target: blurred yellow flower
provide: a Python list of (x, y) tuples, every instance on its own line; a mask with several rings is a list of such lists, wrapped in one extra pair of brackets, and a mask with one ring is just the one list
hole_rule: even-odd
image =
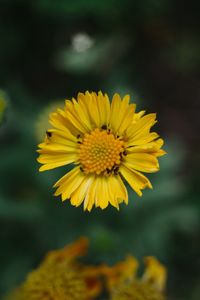
[(115, 265), (111, 267), (106, 265), (102, 266), (101, 273), (105, 276), (106, 280), (106, 285), (108, 290), (111, 290), (117, 286), (126, 282), (132, 281), (135, 277), (138, 269), (138, 262), (134, 257), (130, 256), (128, 256), (125, 260), (125, 261), (120, 262)]
[(111, 300), (165, 300), (164, 291), (167, 277), (167, 273), (166, 269), (158, 260), (153, 257), (149, 257), (145, 258), (145, 263), (146, 267), (144, 273), (144, 275), (139, 279), (136, 274), (138, 266), (137, 260), (133, 257), (129, 256), (125, 261), (117, 264), (112, 267), (107, 267), (102, 271), (106, 279), (107, 287), (111, 295)]
[(111, 300), (165, 300), (165, 296), (163, 294), (156, 290), (149, 284), (142, 282), (139, 281), (135, 281), (129, 284), (125, 284), (121, 286), (115, 291), (113, 292), (111, 296)]
[(145, 271), (143, 275), (143, 281), (145, 281), (151, 283), (151, 285), (155, 287), (157, 290), (162, 291), (165, 287), (166, 282), (167, 274), (166, 268), (156, 259), (153, 257), (150, 256), (145, 258), (145, 263), (146, 267)]
[(0, 92), (0, 125), (3, 119), (6, 108), (6, 96), (5, 91), (4, 93), (1, 89)]
[(135, 257), (129, 255), (124, 261), (118, 263), (111, 267), (106, 265), (90, 266), (80, 263), (77, 258), (86, 254), (88, 249), (88, 240), (83, 237), (62, 249), (58, 250), (50, 251), (43, 260), (37, 269), (33, 270), (27, 277), (23, 284), (8, 295), (4, 300), (91, 300), (99, 298), (106, 290), (110, 300), (165, 300), (164, 291), (166, 283), (167, 275), (166, 269), (158, 260), (153, 257), (145, 257), (145, 263), (146, 267), (143, 275), (139, 279), (137, 275), (138, 266), (138, 262)]
[(90, 211), (94, 205), (103, 209), (107, 207), (109, 203), (118, 209), (121, 202), (128, 203), (128, 197), (127, 190), (121, 178), (126, 180), (135, 192), (142, 197), (142, 190), (147, 187), (152, 188), (150, 181), (141, 172), (153, 173), (159, 170), (159, 165), (157, 157), (164, 155), (165, 153), (161, 148), (163, 144), (163, 140), (159, 138), (158, 134), (154, 132), (150, 132), (151, 127), (156, 123), (156, 114), (149, 114), (144, 116), (144, 111), (137, 113), (135, 111), (137, 105), (129, 103), (130, 98), (127, 94), (123, 99), (117, 94), (113, 95), (111, 104), (107, 95), (100, 92), (98, 94), (86, 92), (85, 94), (79, 93), (77, 99), (66, 100), (64, 109), (59, 109), (50, 115), (50, 122), (53, 128), (48, 130), (44, 142), (39, 145), (39, 154), (38, 162), (42, 164), (40, 171), (50, 170), (58, 167), (73, 164), (72, 170), (62, 177), (55, 185), (56, 189), (55, 196), (61, 195), (63, 201), (70, 199), (72, 205), (78, 206), (84, 203), (84, 210)]
[(90, 266), (85, 266), (78, 263), (76, 259), (79, 255), (84, 255), (87, 250), (88, 243), (86, 239), (83, 238), (65, 248), (64, 249), (50, 252), (38, 268), (30, 273), (24, 283), (7, 297), (6, 300), (67, 300), (65, 299), (74, 300), (90, 300), (96, 298), (101, 290), (101, 284), (97, 277), (99, 276), (98, 268)]
[(36, 120), (35, 125), (35, 135), (38, 142), (39, 142), (43, 139), (44, 139), (46, 132), (49, 128), (49, 115), (52, 111), (56, 110), (59, 106), (61, 106), (63, 102), (63, 100), (57, 100), (52, 102), (45, 107), (44, 108), (39, 114)]

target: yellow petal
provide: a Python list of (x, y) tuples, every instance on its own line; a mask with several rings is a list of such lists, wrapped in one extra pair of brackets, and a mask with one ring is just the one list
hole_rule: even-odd
[(76, 167), (74, 168), (60, 179), (54, 186), (54, 187), (58, 187), (55, 193), (55, 196), (57, 196), (61, 194), (62, 200), (63, 201), (70, 198), (72, 194), (80, 185), (84, 179), (85, 177), (82, 172), (81, 172), (79, 167)]
[(119, 203), (123, 202), (120, 200), (124, 199), (123, 200), (126, 204), (127, 206), (128, 202), (128, 193), (126, 188), (120, 176), (117, 176), (118, 182), (119, 182), (122, 195), (120, 198), (119, 200), (118, 198)]
[(91, 93), (87, 92), (85, 94), (85, 99), (87, 99), (87, 103), (89, 112), (89, 114), (95, 127), (101, 128), (100, 117), (98, 107), (97, 100), (97, 96), (94, 92), (90, 94)]
[[(164, 142), (162, 139), (157, 139), (156, 141), (150, 142), (146, 144), (141, 143), (136, 146), (129, 147), (127, 151), (129, 153), (148, 153), (156, 157), (159, 157), (164, 155), (167, 153), (164, 150), (160, 149), (163, 146)], [(144, 143), (144, 140), (143, 141)]]
[(118, 208), (118, 204), (122, 202), (128, 203), (128, 196), (126, 188), (124, 185), (124, 184), (119, 175), (115, 176), (111, 176), (109, 177), (110, 181), (109, 183), (111, 199), (110, 202), (114, 207)]
[(126, 131), (128, 127), (129, 129), (129, 125), (130, 127), (133, 121), (133, 118), (136, 107), (136, 105), (134, 104), (130, 104), (127, 108), (122, 118), (120, 126), (119, 125), (118, 131), (119, 135), (123, 135), (125, 131)]
[(96, 192), (96, 185), (97, 181), (96, 177), (93, 177), (93, 179), (89, 187), (88, 188), (87, 194), (84, 202), (84, 210), (92, 211), (91, 210), (95, 202)]
[(112, 129), (115, 134), (118, 127), (118, 119), (120, 111), (121, 98), (120, 98), (119, 94), (114, 94), (113, 98), (112, 99), (111, 105), (110, 120), (110, 124)]
[(140, 196), (142, 196), (142, 194), (141, 190), (147, 187), (152, 188), (152, 186), (149, 180), (143, 175), (141, 173), (134, 170), (132, 170), (123, 165), (120, 168), (120, 172), (125, 179), (136, 193)]
[(107, 186), (105, 181), (103, 177), (99, 177), (97, 178), (96, 187), (96, 192), (95, 203), (96, 207), (101, 207), (99, 208), (104, 209), (108, 206), (109, 200), (109, 196)]
[(161, 149), (154, 153), (154, 154), (156, 157), (160, 157), (166, 154), (167, 154), (167, 152)]
[(145, 116), (141, 118), (134, 124), (128, 128), (127, 133), (130, 139), (131, 140), (135, 140), (147, 135), (148, 134), (151, 127), (156, 123), (155, 118), (156, 120), (156, 114), (154, 113), (146, 115)]
[(59, 153), (45, 154), (40, 154), (40, 155), (37, 159), (38, 162), (44, 164), (44, 165), (40, 167), (39, 171), (44, 171), (56, 168), (62, 166), (67, 165), (74, 162), (78, 160), (77, 154), (72, 152), (72, 153), (63, 154)]
[(150, 153), (154, 154), (155, 152), (159, 151), (163, 144), (163, 140), (161, 139), (159, 139), (152, 142), (149, 142), (144, 144), (140, 144), (132, 147), (130, 147), (127, 149), (128, 153)]
[(54, 112), (50, 114), (49, 119), (50, 124), (54, 127), (62, 131), (63, 129), (64, 131), (67, 127), (67, 123), (65, 118), (58, 112)]
[(107, 188), (107, 194), (109, 198), (108, 199), (108, 203), (109, 201), (111, 205), (115, 207), (119, 210), (119, 206), (118, 197), (119, 199), (121, 195), (121, 191), (119, 187), (120, 185), (118, 181), (115, 177), (116, 176), (109, 176), (107, 182), (105, 182), (105, 188)]
[(125, 131), (133, 122), (133, 118), (136, 106), (135, 104), (129, 104), (130, 97), (131, 96), (127, 95), (121, 100), (120, 96), (118, 94), (114, 94), (112, 102), (111, 105), (110, 124), (113, 131), (115, 133), (119, 135), (123, 135)]
[(50, 153), (56, 152), (57, 154), (62, 153), (69, 153), (73, 152), (74, 153), (78, 151), (78, 149), (77, 144), (71, 143), (67, 144), (69, 145), (51, 143), (49, 144), (42, 144), (38, 145), (41, 149), (37, 152), (42, 153), (47, 153), (52, 154)]
[(91, 177), (85, 176), (84, 179), (77, 189), (72, 193), (70, 201), (72, 205), (77, 206), (81, 205), (81, 204), (85, 199), (87, 195), (87, 192), (89, 188), (92, 183), (93, 178)]
[(86, 133), (88, 130), (87, 126), (82, 121), (77, 113), (75, 108), (73, 102), (72, 102), (68, 100), (65, 101), (66, 107), (66, 112), (65, 110), (66, 118), (78, 131), (82, 133)]
[[(94, 197), (96, 207), (100, 207), (101, 209), (105, 209), (108, 205), (109, 203), (116, 208), (119, 209), (119, 204), (123, 201), (127, 202), (128, 200), (127, 191), (120, 177), (121, 176), (108, 176), (106, 177), (96, 177), (94, 185), (94, 187), (92, 183), (91, 189), (92, 191), (90, 194), (91, 197)], [(91, 199), (87, 201), (91, 201), (93, 205), (93, 199), (92, 201)], [(89, 211), (90, 206), (86, 207)]]
[(77, 144), (77, 137), (72, 134), (71, 133), (67, 128), (63, 131), (55, 129), (49, 129), (48, 132), (50, 135), (47, 140), (47, 143), (55, 143), (67, 145), (73, 145)]
[(85, 125), (83, 126), (88, 130), (86, 131), (91, 131), (93, 128), (87, 113), (87, 111), (86, 111), (84, 106), (82, 102), (80, 100), (80, 103), (78, 102), (74, 99), (73, 98), (74, 110), (74, 115), (78, 116), (78, 119), (82, 121), (81, 122)]
[(99, 91), (97, 96), (95, 93), (96, 102), (98, 111), (99, 119), (99, 121), (98, 126), (101, 127), (104, 125), (108, 125), (110, 114), (110, 103), (107, 95), (103, 95), (101, 91)]
[(127, 146), (129, 147), (141, 145), (144, 145), (153, 141), (159, 137), (159, 135), (158, 134), (154, 132), (150, 132), (149, 134), (149, 131), (146, 135), (138, 137), (133, 137), (128, 139)]
[[(109, 124), (110, 116), (110, 102), (107, 94), (105, 94), (103, 98), (104, 100), (104, 104), (105, 110), (104, 108), (105, 120), (105, 125), (108, 125)], [(104, 125), (103, 123), (102, 125)]]
[(158, 161), (155, 156), (145, 153), (131, 153), (127, 155), (124, 163), (125, 165), (132, 169), (136, 169), (136, 170), (149, 173), (156, 172), (159, 170), (159, 166)]
[(135, 123), (144, 115), (146, 111), (144, 110), (142, 111), (141, 111), (137, 113), (134, 114), (134, 118), (132, 119), (134, 119), (134, 123)]
[(100, 91), (97, 96), (96, 94), (96, 103), (98, 111), (99, 117), (99, 127), (100, 127), (105, 124), (106, 124), (105, 121), (106, 117), (105, 119), (105, 113), (104, 115), (105, 108), (103, 100), (104, 100), (103, 95)]

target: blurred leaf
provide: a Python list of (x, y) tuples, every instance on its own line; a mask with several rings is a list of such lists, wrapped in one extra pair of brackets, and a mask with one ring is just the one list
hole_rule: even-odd
[(2, 220), (5, 219), (9, 219), (23, 221), (27, 221), (36, 220), (36, 218), (41, 218), (43, 214), (40, 207), (37, 206), (33, 203), (17, 203), (17, 202), (6, 199), (6, 201), (2, 199), (2, 196), (0, 199), (0, 217)]
[(51, 0), (38, 0), (34, 1), (33, 6), (34, 7), (38, 10), (50, 15), (55, 16), (55, 15), (60, 16), (70, 16), (75, 14), (77, 16), (88, 13), (92, 13), (98, 15), (108, 15), (109, 12), (112, 11), (112, 14), (116, 12), (117, 12), (117, 7), (118, 9), (121, 5), (119, 0), (98, 0), (94, 1), (92, 0), (88, 0), (87, 2), (83, 0), (71, 1), (61, 0), (57, 1)]
[(178, 70), (184, 73), (186, 73), (190, 72), (195, 69), (197, 69), (200, 63), (200, 59), (199, 55), (200, 49), (200, 44), (198, 40), (196, 37), (189, 35), (191, 36), (184, 35), (183, 37), (179, 37), (176, 41), (172, 46), (172, 47), (167, 54), (169, 58), (171, 64), (175, 65)]

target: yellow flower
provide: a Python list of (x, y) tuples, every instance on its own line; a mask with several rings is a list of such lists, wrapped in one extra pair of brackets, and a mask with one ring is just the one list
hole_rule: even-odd
[(130, 98), (127, 94), (122, 100), (118, 94), (114, 95), (111, 104), (107, 95), (100, 92), (98, 94), (86, 92), (85, 94), (79, 92), (77, 99), (67, 100), (63, 109), (59, 109), (50, 115), (50, 122), (53, 127), (47, 131), (47, 135), (44, 142), (40, 144), (38, 152), (40, 153), (38, 160), (43, 166), (40, 167), (40, 171), (44, 171), (71, 164), (73, 165), (72, 170), (65, 175), (53, 186), (57, 188), (55, 196), (61, 195), (63, 201), (69, 198), (72, 205), (78, 206), (84, 203), (84, 210), (90, 211), (94, 205), (103, 209), (107, 207), (109, 203), (118, 209), (121, 202), (128, 203), (128, 198), (127, 191), (122, 179), (125, 179), (136, 193), (142, 197), (142, 190), (147, 187), (152, 188), (150, 181), (141, 172), (153, 173), (159, 170), (159, 164), (157, 158), (166, 153), (161, 149), (163, 142), (155, 132), (150, 132), (151, 127), (156, 123), (156, 114), (149, 114), (144, 116), (144, 111), (137, 113), (135, 111), (137, 105), (129, 103)]
[(111, 296), (111, 300), (165, 300), (165, 296), (161, 293), (153, 288), (152, 286), (147, 283), (142, 282), (138, 281), (135, 281), (130, 284), (124, 284), (123, 286), (119, 287), (119, 289), (113, 292)]
[(59, 266), (48, 267), (46, 266), (34, 271), (30, 273), (25, 283), (17, 290), (13, 294), (8, 297), (13, 300), (53, 300), (66, 300), (64, 299), (75, 300), (83, 299), (85, 300), (89, 299), (87, 296), (87, 292), (84, 280), (82, 279), (80, 275), (75, 272), (70, 270), (66, 270), (66, 266), (59, 265)]
[(167, 274), (166, 268), (157, 260), (153, 257), (150, 256), (145, 258), (145, 262), (146, 268), (145, 272), (143, 276), (143, 281), (145, 281), (151, 283), (151, 285), (155, 287), (157, 290), (162, 291), (165, 287), (166, 282)]
[(135, 278), (138, 267), (138, 262), (134, 257), (130, 256), (128, 256), (125, 260), (125, 261), (120, 262), (115, 265), (111, 267), (110, 267), (106, 265), (102, 266), (101, 271), (104, 276), (105, 276), (106, 280), (106, 285), (108, 290), (111, 290), (117, 286), (126, 282), (132, 281)]
[(1, 90), (0, 91), (0, 125), (3, 120), (7, 104), (6, 97), (7, 99), (5, 92)]
[(38, 268), (30, 273), (24, 283), (9, 295), (5, 300), (64, 300), (68, 299), (71, 300), (90, 300), (96, 298), (99, 294), (101, 290), (101, 282), (98, 280), (99, 272), (98, 268), (90, 266), (85, 266), (80, 264), (75, 260), (79, 256), (85, 254), (88, 244), (86, 239), (82, 238), (73, 244), (60, 250), (50, 252)]
[(133, 257), (129, 256), (125, 261), (117, 264), (112, 267), (108, 267), (102, 270), (106, 280), (107, 287), (111, 295), (111, 299), (114, 300), (164, 300), (165, 298), (163, 292), (165, 288), (167, 276), (167, 272), (165, 267), (156, 259), (153, 257), (145, 257), (145, 263), (146, 267), (143, 275), (140, 279), (136, 275), (138, 264), (137, 260)]

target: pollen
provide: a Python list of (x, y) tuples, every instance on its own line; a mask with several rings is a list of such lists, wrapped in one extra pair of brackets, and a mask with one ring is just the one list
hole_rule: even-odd
[(125, 145), (124, 141), (119, 139), (119, 137), (115, 137), (112, 133), (106, 130), (101, 130), (96, 128), (89, 134), (85, 134), (83, 138), (81, 145), (80, 143), (79, 156), (80, 162), (82, 166), (82, 170), (87, 174), (91, 173), (95, 173), (98, 175), (102, 173), (109, 174), (116, 173), (120, 164), (122, 159), (122, 155), (125, 150)]

